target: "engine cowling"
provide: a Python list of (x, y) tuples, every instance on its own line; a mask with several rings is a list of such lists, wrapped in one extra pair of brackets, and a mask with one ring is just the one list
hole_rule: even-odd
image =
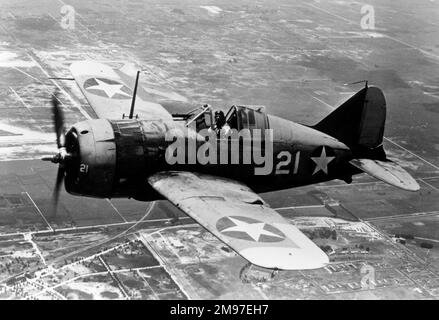
[(122, 197), (131, 197), (141, 200), (153, 200), (159, 196), (147, 186), (146, 179), (148, 173), (160, 164), (159, 158), (163, 156), (164, 152), (160, 147), (164, 141), (166, 127), (162, 124), (135, 120), (111, 120), (97, 119), (77, 123), (66, 133), (66, 149), (72, 156), (65, 164), (65, 187), (68, 192), (75, 195), (103, 198)]

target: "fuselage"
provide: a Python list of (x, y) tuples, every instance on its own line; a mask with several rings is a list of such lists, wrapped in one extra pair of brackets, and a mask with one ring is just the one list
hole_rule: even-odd
[[(76, 155), (75, 161), (66, 172), (66, 188), (69, 193), (87, 196), (108, 198), (115, 197), (131, 197), (141, 200), (153, 200), (160, 197), (147, 186), (146, 178), (152, 174), (162, 171), (182, 171), (199, 172), (234, 179), (245, 183), (256, 192), (261, 193), (317, 183), (334, 179), (346, 180), (359, 171), (347, 162), (352, 159), (352, 152), (348, 147), (333, 137), (306, 126), (258, 111), (243, 107), (236, 110), (236, 122), (229, 116), (231, 128), (226, 134), (214, 131), (200, 121), (176, 120), (167, 121), (117, 120), (97, 120), (85, 121), (74, 125), (67, 135), (68, 144)], [(244, 119), (243, 110), (246, 114)]]
[[(251, 136), (252, 145), (246, 147), (243, 141), (238, 142), (240, 164), (232, 164), (230, 160), (233, 153), (232, 144), (238, 140), (231, 137), (219, 136), (216, 141), (217, 162), (213, 163), (191, 165), (187, 163), (180, 165), (176, 164), (166, 167), (166, 170), (200, 171), (204, 173), (226, 177), (244, 182), (257, 192), (265, 192), (317, 183), (334, 179), (345, 179), (359, 172), (347, 162), (352, 159), (352, 152), (348, 147), (336, 139), (309, 127), (284, 119), (275, 116), (267, 115), (267, 129), (272, 130), (271, 140), (267, 139), (268, 133), (261, 143), (262, 153), (259, 147), (260, 137)], [(253, 157), (250, 164), (243, 163), (244, 154), (255, 154), (259, 157)], [(221, 157), (224, 153), (228, 153), (228, 162), (221, 163)], [(198, 151), (203, 142), (198, 144)], [(228, 144), (228, 148), (220, 148)]]

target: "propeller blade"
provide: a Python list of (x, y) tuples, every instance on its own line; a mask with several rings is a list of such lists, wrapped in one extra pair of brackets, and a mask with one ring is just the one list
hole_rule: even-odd
[(63, 166), (61, 164), (58, 168), (57, 176), (55, 186), (53, 191), (52, 202), (52, 213), (54, 218), (56, 215), (59, 197), (60, 190), (63, 182), (64, 180), (64, 176), (65, 170)]
[(59, 195), (64, 179), (65, 175), (65, 160), (71, 156), (67, 152), (65, 144), (65, 135), (64, 116), (62, 110), (60, 106), (60, 101), (58, 97), (60, 91), (56, 90), (52, 95), (51, 101), (52, 107), (52, 111), (56, 136), (57, 143), (58, 149), (58, 153), (53, 156), (43, 156), (42, 159), (44, 161), (49, 161), (53, 163), (59, 163), (57, 175), (55, 184), (52, 196), (52, 217), (56, 218), (57, 209), (58, 205)]
[(64, 121), (64, 116), (62, 110), (60, 106), (60, 101), (58, 97), (59, 93), (59, 91), (55, 91), (53, 95), (52, 96), (51, 102), (53, 107), (52, 109), (54, 121), (55, 131), (57, 139), (57, 142), (58, 148), (64, 147), (65, 145)]

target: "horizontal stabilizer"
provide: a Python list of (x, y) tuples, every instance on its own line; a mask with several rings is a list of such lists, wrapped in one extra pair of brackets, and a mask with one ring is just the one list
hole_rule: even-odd
[(409, 191), (418, 191), (420, 188), (419, 184), (416, 181), (409, 173), (400, 166), (394, 162), (390, 161), (383, 161), (367, 159), (354, 159), (349, 162), (359, 169), (372, 176), (382, 181), (399, 188)]

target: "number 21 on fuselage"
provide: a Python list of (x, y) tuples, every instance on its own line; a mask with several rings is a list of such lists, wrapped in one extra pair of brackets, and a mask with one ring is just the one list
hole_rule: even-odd
[(293, 153), (294, 155), (294, 159), (292, 159), (292, 154), (289, 150), (285, 150), (279, 152), (276, 157), (277, 161), (276, 160), (275, 173), (277, 175), (282, 175), (297, 174), (298, 172), (299, 165), (300, 159), (300, 155), (301, 151), (300, 150)]

